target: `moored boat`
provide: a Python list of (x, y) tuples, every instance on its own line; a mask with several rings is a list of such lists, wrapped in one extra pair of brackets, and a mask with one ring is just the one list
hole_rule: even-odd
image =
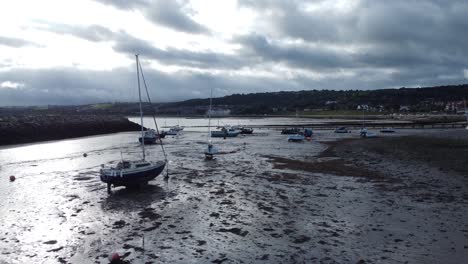
[(116, 166), (103, 167), (100, 172), (100, 180), (107, 184), (109, 193), (111, 185), (115, 187), (120, 186), (138, 186), (143, 185), (157, 176), (163, 171), (166, 164), (164, 161), (148, 162), (150, 161), (142, 160), (135, 161), (123, 160), (118, 162)]
[(285, 134), (292, 135), (297, 134), (301, 131), (298, 128), (294, 127), (292, 128), (286, 128), (281, 131), (281, 134)]
[(334, 132), (337, 133), (350, 133), (351, 131), (346, 127), (339, 127), (335, 129)]
[(288, 136), (288, 141), (291, 142), (300, 142), (304, 140), (305, 138), (305, 136), (300, 134), (294, 134), (296, 135), (292, 135)]
[(382, 133), (394, 133), (396, 132), (395, 129), (394, 129), (390, 127), (391, 128), (384, 128), (379, 131)]
[[(161, 145), (165, 160), (151, 161), (146, 160), (145, 147), (145, 135), (157, 137), (156, 131), (152, 130), (147, 130), (145, 134), (143, 123), (143, 117), (140, 82), (140, 74), (141, 66), (139, 62), (138, 55), (135, 55), (136, 59), (138, 85), (141, 126), (141, 143), (142, 159), (138, 160), (125, 160), (123, 159), (114, 166), (103, 166), (100, 170), (100, 177), (101, 181), (107, 184), (107, 190), (109, 194), (111, 191), (111, 186), (139, 186), (147, 184), (147, 182), (157, 177), (165, 168), (167, 159), (162, 144)], [(155, 120), (156, 129), (158, 128)], [(149, 93), (147, 93), (149, 101)], [(141, 73), (143, 78), (144, 81), (143, 73)], [(147, 88), (145, 82), (145, 88)]]
[(377, 137), (377, 134), (373, 132), (367, 130), (367, 128), (362, 128), (360, 131), (360, 136), (363, 138), (372, 138)]
[(240, 133), (240, 131), (232, 128), (226, 127), (222, 127), (221, 130), (213, 131), (211, 131), (211, 137), (237, 137)]
[(144, 144), (155, 144), (157, 140), (159, 137), (155, 130), (151, 129), (145, 131), (143, 137), (139, 137), (139, 141), (141, 144), (143, 139), (144, 140)]

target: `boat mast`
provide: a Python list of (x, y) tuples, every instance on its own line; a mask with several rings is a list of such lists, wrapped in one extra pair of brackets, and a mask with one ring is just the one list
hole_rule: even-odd
[(464, 99), (464, 114), (466, 118), (466, 129), (468, 129), (468, 110), (467, 112), (465, 97)]
[(361, 105), (362, 111), (362, 128), (366, 127), (365, 126), (364, 115), (365, 114), (364, 111), (364, 107), (365, 106)]
[(208, 131), (208, 140), (209, 140), (211, 132), (211, 124), (210, 126), (211, 119), (212, 103), (212, 95), (213, 89), (211, 86), (210, 97), (210, 102), (208, 116), (209, 116)]
[(140, 80), (139, 67), (139, 63), (138, 54), (135, 54), (136, 59), (137, 73), (137, 81), (138, 85), (139, 101), (140, 112), (141, 126), (141, 131), (142, 145), (141, 143), (142, 148), (143, 160), (145, 160), (145, 153), (144, 134), (143, 117), (142, 104), (141, 95)]

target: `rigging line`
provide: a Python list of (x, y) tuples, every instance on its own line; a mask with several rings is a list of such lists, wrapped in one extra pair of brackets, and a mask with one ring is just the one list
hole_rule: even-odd
[[(146, 82), (140, 62), (138, 60), (138, 64), (140, 69), (140, 73), (142, 77), (142, 79), (146, 92), (148, 100), (151, 106), (152, 104), (149, 94)], [(156, 114), (152, 113), (153, 120), (155, 124), (156, 132), (159, 135), (160, 135), (159, 130), (155, 116), (155, 115)], [(162, 143), (162, 140), (159, 136), (159, 139), (161, 142), (161, 147), (163, 154), (165, 158), (166, 164), (167, 162), (167, 156), (164, 147)], [(168, 163), (167, 166), (168, 168)]]
[(146, 156), (145, 153), (144, 134), (144, 132), (143, 115), (142, 104), (141, 96), (140, 79), (139, 68), (141, 69), (141, 67), (142, 66), (138, 67), (140, 65), (139, 62), (138, 54), (135, 54), (137, 70), (138, 89), (139, 97), (140, 119), (141, 117), (141, 131), (142, 145), (141, 143), (143, 159), (144, 161)]

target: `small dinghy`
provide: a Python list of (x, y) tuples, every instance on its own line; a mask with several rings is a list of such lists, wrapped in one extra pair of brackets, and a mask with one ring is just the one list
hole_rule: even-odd
[(300, 134), (294, 134), (296, 135), (292, 135), (288, 136), (288, 141), (291, 142), (300, 142), (304, 140), (305, 138), (305, 136)]
[(335, 133), (350, 133), (351, 131), (346, 127), (339, 127), (335, 129), (334, 132)]
[(360, 136), (363, 138), (373, 138), (377, 137), (377, 134), (373, 132), (367, 130), (367, 128), (362, 128), (360, 131)]
[(382, 133), (394, 133), (396, 132), (395, 129), (391, 128), (384, 128), (379, 131)]
[(208, 160), (212, 160), (214, 157), (214, 155), (218, 153), (218, 149), (215, 147), (213, 145), (211, 141), (209, 141), (207, 148), (207, 149), (204, 154), (205, 154), (205, 158)]

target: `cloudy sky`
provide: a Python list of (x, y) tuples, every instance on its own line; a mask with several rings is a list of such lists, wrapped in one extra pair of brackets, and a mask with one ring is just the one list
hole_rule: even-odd
[(374, 89), (405, 86), (410, 87), (468, 83), (468, 2), (464, 0), (391, 0), (314, 0), (308, 1), (282, 0), (92, 0), (67, 1), (59, 0), (17, 0), (0, 2), (0, 105), (81, 104), (98, 102), (133, 101), (137, 98), (134, 54), (139, 53), (153, 101), (171, 101), (209, 96), (210, 87), (214, 87), (216, 96), (238, 93), (290, 90), (331, 89)]

